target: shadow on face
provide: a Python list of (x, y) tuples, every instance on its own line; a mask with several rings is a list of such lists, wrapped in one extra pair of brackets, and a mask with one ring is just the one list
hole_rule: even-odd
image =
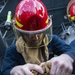
[(28, 45), (33, 47), (34, 46), (39, 46), (41, 44), (44, 37), (44, 34), (43, 33), (37, 34), (25, 34), (21, 33), (21, 35), (23, 39)]

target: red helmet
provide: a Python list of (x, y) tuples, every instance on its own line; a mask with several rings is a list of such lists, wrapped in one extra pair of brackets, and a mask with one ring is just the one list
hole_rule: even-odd
[(28, 33), (33, 32), (34, 33), (38, 31), (39, 32), (44, 31), (50, 27), (49, 23), (50, 25), (50, 23), (48, 15), (47, 10), (44, 4), (39, 0), (22, 0), (18, 5), (16, 9), (15, 16), (15, 22), (16, 24), (15, 25), (16, 29), (20, 31), (20, 32), (24, 32)]
[(75, 0), (70, 0), (70, 1), (67, 7), (67, 12), (68, 16), (71, 20), (75, 20)]
[(70, 10), (70, 15), (73, 16), (75, 16), (75, 3), (73, 5), (72, 3), (72, 7), (71, 5), (69, 12)]

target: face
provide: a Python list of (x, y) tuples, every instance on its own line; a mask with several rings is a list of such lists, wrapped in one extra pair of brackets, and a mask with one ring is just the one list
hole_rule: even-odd
[(22, 34), (22, 36), (24, 40), (28, 45), (33, 47), (34, 46), (39, 46), (41, 44), (42, 40), (44, 37), (43, 33), (39, 34), (35, 34), (31, 35), (32, 34), (28, 35), (29, 34), (26, 35)]

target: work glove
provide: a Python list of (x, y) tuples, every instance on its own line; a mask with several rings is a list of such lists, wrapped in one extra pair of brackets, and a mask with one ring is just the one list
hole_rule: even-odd
[(10, 72), (10, 75), (34, 75), (32, 72), (32, 70), (34, 70), (40, 73), (41, 74), (45, 73), (44, 72), (42, 68), (38, 65), (34, 64), (24, 64), (26, 65), (22, 65), (14, 67)]
[(38, 72), (34, 70), (32, 71), (34, 75), (50, 75), (51, 63), (49, 62), (44, 62), (39, 65), (42, 67), (42, 68), (44, 72), (45, 73), (41, 74)]
[(50, 75), (71, 75), (73, 70), (73, 64), (74, 60), (68, 55), (66, 54), (62, 54), (62, 55), (55, 57), (48, 61), (49, 63), (50, 61), (51, 65)]

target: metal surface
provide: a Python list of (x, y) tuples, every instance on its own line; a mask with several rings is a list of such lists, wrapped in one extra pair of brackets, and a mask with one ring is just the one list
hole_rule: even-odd
[(68, 26), (66, 26), (63, 22), (61, 25), (63, 31), (62, 32), (60, 35), (62, 35), (60, 37), (68, 44), (70, 44), (74, 39), (75, 41), (75, 26), (74, 22), (69, 21), (72, 23)]
[(1, 0), (0, 3), (0, 14), (6, 5), (8, 1), (9, 0)]

